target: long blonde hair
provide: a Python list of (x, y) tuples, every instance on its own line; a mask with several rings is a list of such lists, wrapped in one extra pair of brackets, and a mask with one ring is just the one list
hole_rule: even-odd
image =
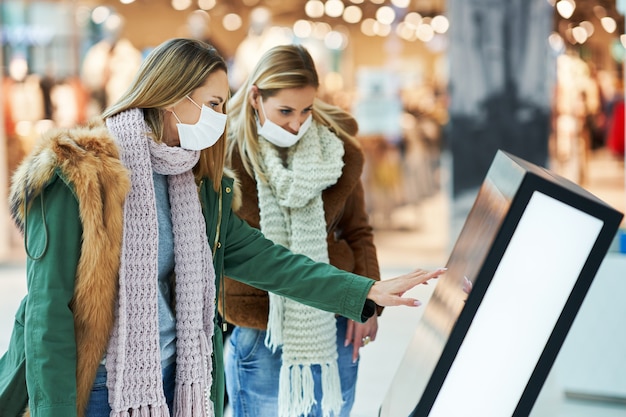
[[(163, 141), (164, 129), (164, 109), (175, 104), (196, 89), (204, 84), (209, 75), (218, 70), (228, 71), (225, 62), (214, 47), (201, 41), (181, 38), (173, 38), (159, 45), (146, 57), (130, 86), (117, 102), (105, 110), (101, 116), (105, 119), (119, 113), (132, 108), (142, 108), (146, 122), (152, 130), (153, 139), (158, 142)], [(219, 189), (223, 173), (226, 143), (226, 132), (216, 144), (202, 151), (199, 161), (194, 168), (195, 178), (207, 177), (211, 178), (215, 191)]]
[[(308, 51), (302, 45), (283, 45), (272, 48), (263, 55), (250, 74), (248, 78), (230, 100), (228, 106), (228, 132), (227, 159), (228, 163), (232, 162), (233, 153), (238, 149), (245, 169), (249, 175), (254, 176), (254, 172), (259, 173), (262, 179), (264, 177), (259, 164), (259, 150), (255, 110), (249, 102), (248, 98), (252, 85), (257, 87), (263, 100), (273, 96), (283, 89), (299, 88), (311, 86), (317, 89), (319, 85), (318, 75), (312, 58)], [(328, 127), (340, 137), (359, 145), (355, 137), (358, 127), (356, 120), (348, 113), (338, 107), (316, 98), (313, 104), (313, 119)]]

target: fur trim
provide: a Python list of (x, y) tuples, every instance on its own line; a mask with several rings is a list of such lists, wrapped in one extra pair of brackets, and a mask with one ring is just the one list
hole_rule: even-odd
[(88, 125), (71, 129), (50, 130), (40, 140), (33, 151), (24, 161), (13, 176), (10, 194), (10, 202), (12, 215), (19, 227), (23, 229), (25, 212), (33, 198), (39, 195), (57, 172), (70, 184), (79, 204), (79, 213), (83, 231), (81, 253), (78, 266), (74, 294), (71, 304), (74, 316), (77, 352), (77, 407), (80, 416), (86, 406), (97, 368), (105, 351), (114, 318), (114, 305), (117, 294), (118, 278), (122, 233), (124, 200), (130, 187), (130, 177), (120, 160), (117, 146), (103, 123), (94, 122)]

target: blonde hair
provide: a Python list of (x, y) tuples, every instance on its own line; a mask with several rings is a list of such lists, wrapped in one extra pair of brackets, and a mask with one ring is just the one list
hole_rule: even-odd
[[(308, 51), (301, 45), (283, 45), (272, 48), (263, 55), (239, 90), (233, 96), (229, 102), (228, 108), (229, 120), (227, 154), (227, 160), (231, 164), (234, 151), (238, 148), (245, 169), (249, 175), (254, 176), (255, 171), (264, 179), (259, 162), (259, 150), (255, 111), (248, 99), (249, 93), (253, 85), (257, 87), (263, 100), (273, 96), (283, 89), (299, 88), (311, 86), (317, 89), (319, 85), (318, 75), (312, 58)], [(342, 139), (351, 141), (358, 146), (358, 142), (355, 137), (358, 127), (356, 120), (348, 113), (340, 108), (316, 98), (313, 104), (313, 119), (329, 128)]]
[[(181, 38), (173, 38), (159, 45), (146, 57), (130, 86), (117, 102), (105, 110), (101, 116), (105, 119), (119, 113), (132, 108), (139, 108), (143, 110), (145, 120), (152, 131), (153, 139), (158, 142), (163, 141), (164, 129), (164, 109), (177, 103), (203, 84), (212, 73), (219, 70), (228, 71), (225, 62), (214, 47), (201, 41)], [(224, 166), (226, 142), (224, 134), (215, 145), (202, 151), (199, 161), (194, 168), (195, 178), (210, 177), (213, 183), (213, 188), (217, 191), (220, 187)]]

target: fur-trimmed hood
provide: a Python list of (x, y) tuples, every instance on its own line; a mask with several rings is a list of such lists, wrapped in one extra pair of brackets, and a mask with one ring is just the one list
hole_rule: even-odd
[[(87, 188), (93, 192), (108, 194), (109, 191), (124, 194), (128, 191), (130, 183), (128, 171), (124, 168), (119, 159), (119, 150), (107, 128), (101, 120), (95, 120), (83, 126), (67, 129), (52, 129), (42, 136), (31, 153), (22, 162), (13, 175), (9, 198), (11, 214), (19, 228), (23, 230), (25, 208), (30, 201), (43, 190), (57, 172), (70, 182), (77, 197), (81, 202), (80, 190)], [(107, 189), (89, 189), (91, 187), (103, 187)], [(91, 200), (98, 194), (89, 194)]]

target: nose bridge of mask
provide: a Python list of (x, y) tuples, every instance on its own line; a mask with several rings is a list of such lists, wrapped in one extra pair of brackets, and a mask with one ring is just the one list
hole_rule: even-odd
[(293, 135), (298, 135), (302, 126), (306, 124), (308, 117), (304, 122), (300, 123), (298, 120), (299, 125), (298, 127), (298, 131), (294, 134), (288, 131), (281, 126), (272, 121), (268, 118), (264, 108), (263, 101), (262, 97), (260, 101), (261, 103), (261, 108), (265, 118), (264, 126), (266, 123), (268, 126), (273, 125), (272, 128), (280, 128), (280, 129), (285, 131), (285, 133)]

